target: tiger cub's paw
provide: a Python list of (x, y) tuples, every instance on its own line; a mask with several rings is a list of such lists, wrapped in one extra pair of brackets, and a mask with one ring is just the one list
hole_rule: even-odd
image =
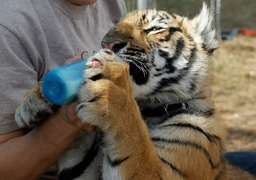
[(23, 101), (20, 106), (16, 109), (15, 118), (16, 121), (19, 127), (23, 128), (28, 127), (32, 127), (37, 123), (47, 118), (53, 111), (53, 104), (46, 100), (42, 93), (41, 88), (41, 83), (39, 83), (29, 92), (26, 95)]
[(92, 68), (85, 69), (85, 82), (81, 88), (78, 97), (79, 105), (78, 103), (77, 109), (78, 115), (82, 121), (91, 124), (98, 126), (103, 129), (122, 122), (118, 121), (127, 108), (129, 102), (133, 100), (132, 85), (129, 75), (129, 67), (127, 63), (116, 60), (116, 56), (113, 52), (109, 50), (103, 49), (98, 53), (91, 57), (88, 61), (88, 66)]

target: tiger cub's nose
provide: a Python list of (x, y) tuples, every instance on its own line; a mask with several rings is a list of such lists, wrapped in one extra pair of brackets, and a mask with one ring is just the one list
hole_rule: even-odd
[(127, 45), (127, 44), (126, 42), (122, 42), (119, 40), (115, 40), (110, 42), (102, 41), (101, 43), (102, 47), (108, 49), (112, 50), (115, 54), (116, 53)]

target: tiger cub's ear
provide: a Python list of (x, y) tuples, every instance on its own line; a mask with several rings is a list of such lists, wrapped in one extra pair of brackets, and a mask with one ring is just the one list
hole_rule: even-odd
[(197, 42), (203, 45), (201, 46), (209, 53), (207, 54), (212, 54), (213, 51), (218, 48), (218, 36), (216, 31), (213, 25), (213, 17), (212, 17), (210, 12), (205, 3), (204, 3), (201, 11), (200, 14), (191, 20), (191, 30), (195, 32), (192, 33), (195, 35), (194, 39), (200, 42)]

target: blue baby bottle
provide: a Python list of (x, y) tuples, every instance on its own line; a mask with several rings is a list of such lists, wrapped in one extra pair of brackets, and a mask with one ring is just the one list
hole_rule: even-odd
[(42, 83), (42, 91), (44, 95), (48, 100), (54, 104), (59, 105), (64, 105), (69, 103), (73, 101), (75, 98), (83, 81), (83, 71), (88, 67), (84, 64), (86, 64), (87, 60), (81, 60), (76, 62), (62, 66), (56, 68), (47, 73), (45, 77), (43, 78)]

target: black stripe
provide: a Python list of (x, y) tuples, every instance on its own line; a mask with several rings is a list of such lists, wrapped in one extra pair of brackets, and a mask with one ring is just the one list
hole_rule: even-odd
[(172, 14), (170, 15), (174, 18), (172, 19), (176, 19), (177, 17), (177, 15), (176, 14)]
[[(145, 53), (145, 50), (142, 48), (140, 48), (136, 46), (135, 48), (131, 47), (129, 47), (127, 48), (127, 52), (132, 51), (133, 52), (137, 52), (141, 54), (141, 53)], [(136, 47), (137, 47), (137, 48), (136, 49)]]
[[(145, 118), (148, 117), (156, 117), (154, 116), (162, 117), (162, 121), (159, 123), (157, 124), (160, 124), (164, 122), (169, 119), (182, 114), (187, 115), (193, 115), (201, 117), (209, 118), (214, 115), (214, 109), (211, 109), (204, 111), (199, 110), (191, 108), (192, 107), (186, 107), (186, 109), (178, 108), (180, 109), (173, 109), (173, 111), (171, 105), (170, 108), (164, 115), (162, 115), (164, 110), (158, 109), (155, 110), (148, 108), (143, 109), (141, 113)], [(169, 83), (167, 78), (167, 82), (165, 83)], [(174, 91), (173, 93), (175, 93)], [(217, 140), (217, 137), (216, 138)]]
[(98, 152), (98, 145), (95, 143), (94, 143), (88, 152), (84, 157), (81, 162), (70, 168), (66, 169), (63, 170), (59, 175), (59, 179), (62, 180), (70, 180), (79, 177), (91, 163), (94, 159), (96, 156)]
[[(137, 51), (128, 51), (124, 54), (127, 55), (131, 56), (130, 59), (134, 59), (134, 55), (136, 57), (137, 56), (138, 58), (141, 54), (141, 52)], [(129, 59), (128, 57), (127, 59)]]
[[(168, 69), (167, 73), (174, 73), (176, 69), (176, 68), (173, 64), (174, 61), (179, 58), (181, 54), (183, 49), (184, 49), (185, 45), (185, 43), (183, 39), (181, 38), (177, 41), (175, 53), (173, 57), (170, 57), (166, 58), (166, 62), (165, 69), (166, 67)], [(177, 78), (174, 78), (178, 80), (174, 82), (177, 82), (179, 79), (179, 75)]]
[(196, 83), (194, 81), (196, 80), (191, 80), (191, 82), (189, 84), (189, 90), (191, 93), (195, 91), (197, 86), (196, 87)]
[[(179, 75), (180, 79), (181, 79), (188, 74), (189, 71), (195, 61), (196, 49), (195, 47), (190, 50), (190, 54), (188, 58), (187, 56), (186, 59), (188, 59), (188, 64), (187, 62), (186, 67), (180, 70), (179, 71)], [(195, 84), (193, 80), (189, 85), (190, 92), (194, 90), (195, 90), (196, 86), (196, 82)]]
[(175, 54), (173, 58), (175, 59), (180, 56), (182, 51), (185, 46), (185, 40), (184, 42), (183, 38), (179, 38), (177, 41)]
[(169, 57), (169, 52), (164, 51), (160, 49), (158, 51), (159, 56), (160, 56), (166, 59), (167, 58)]
[(196, 51), (197, 51), (196, 47), (192, 48), (190, 51), (190, 55), (188, 59), (189, 60), (187, 66), (187, 67), (191, 67), (191, 65), (195, 62), (196, 58), (195, 59)]
[(103, 78), (103, 75), (102, 74), (98, 74), (89, 78), (90, 80), (95, 81), (99, 80)]
[(182, 27), (184, 19), (186, 18), (184, 16), (182, 19), (178, 24), (179, 27)]
[(177, 77), (163, 78), (162, 78), (158, 85), (159, 86), (155, 89), (158, 90), (159, 90), (172, 84), (177, 84), (181, 79), (181, 77), (179, 76), (175, 76)]
[(164, 51), (160, 49), (159, 50), (158, 52), (160, 56), (167, 59), (168, 58), (169, 58), (168, 60), (172, 61), (176, 59), (180, 56), (182, 51), (185, 46), (185, 42), (184, 42), (183, 38), (179, 38), (177, 41), (176, 45), (176, 49), (174, 54), (173, 57), (169, 57), (169, 52)]
[(181, 38), (177, 40), (175, 53), (174, 53), (173, 57), (168, 58), (167, 60), (171, 62), (177, 59), (181, 54), (183, 49), (184, 49), (185, 45), (185, 40), (184, 42), (183, 38)]
[[(159, 56), (164, 57), (162, 58), (166, 59), (166, 64), (164, 68), (169, 70), (165, 73), (174, 73), (176, 71), (176, 67), (173, 64), (176, 59), (178, 59), (182, 52), (185, 46), (185, 42), (184, 42), (183, 38), (181, 38), (177, 40), (175, 53), (174, 53), (173, 57), (169, 57), (169, 52), (165, 51), (164, 51), (160, 49), (158, 51)], [(170, 85), (172, 83), (178, 83), (178, 82), (182, 77), (183, 74), (180, 74), (176, 76), (178, 77), (166, 78), (164, 78), (160, 81), (159, 86), (160, 88), (163, 87)], [(161, 70), (163, 69), (159, 69), (157, 70)], [(158, 89), (157, 87), (156, 89)]]
[(189, 146), (198, 150), (204, 154), (208, 160), (209, 163), (213, 169), (215, 169), (219, 167), (220, 166), (220, 162), (216, 163), (213, 163), (210, 155), (207, 150), (200, 145), (195, 143), (196, 142), (187, 141), (176, 139), (165, 139), (157, 137), (154, 137), (150, 139), (154, 142), (160, 142), (172, 144), (176, 144), (182, 146)]
[(146, 18), (146, 14), (143, 14), (142, 17), (143, 20), (147, 19)]
[(152, 20), (150, 21), (154, 21), (155, 18), (158, 17), (157, 14), (153, 14), (155, 15), (152, 15)]
[(141, 110), (141, 115), (142, 113), (143, 117), (162, 117), (169, 114), (174, 112), (176, 111), (184, 108), (183, 106), (185, 106), (185, 110), (187, 107), (188, 109), (188, 104), (186, 103), (177, 103), (175, 104), (170, 104), (154, 107), (155, 108), (148, 107)]
[(132, 57), (135, 56), (140, 56), (145, 54), (145, 49), (138, 47), (134, 47), (136, 46), (127, 48), (127, 51), (122, 54), (126, 57), (128, 56), (132, 56), (130, 58), (132, 59), (137, 57)]
[(215, 110), (211, 109), (204, 111), (199, 110), (191, 108), (189, 108), (184, 110), (182, 109), (181, 109), (169, 114), (166, 118), (166, 120), (175, 116), (182, 114), (195, 115), (200, 117), (204, 117), (208, 118), (214, 115), (214, 111)]
[(210, 56), (214, 53), (213, 52), (218, 48), (213, 48), (207, 47), (207, 46), (204, 42), (202, 45), (202, 49), (207, 52), (207, 55)]
[[(183, 72), (184, 77), (187, 73), (188, 73), (196, 59), (196, 56), (197, 48), (195, 47), (190, 50), (190, 55), (188, 59), (188, 62), (187, 67), (182, 70)], [(194, 81), (192, 77), (192, 81), (189, 84), (189, 88), (190, 92), (193, 92), (196, 88), (196, 84), (198, 83), (194, 82), (197, 80), (194, 78)], [(192, 43), (193, 43), (193, 41), (189, 41)]]
[(162, 14), (162, 17), (167, 20), (169, 20), (170, 19), (168, 15), (166, 14)]
[(176, 32), (181, 32), (183, 31), (179, 28), (174, 27), (170, 27), (169, 29), (169, 33), (163, 38), (165, 39), (161, 39), (158, 41), (162, 42), (166, 41), (170, 41), (171, 36)]
[[(175, 111), (170, 111), (163, 116), (160, 115), (160, 111), (161, 112), (163, 111), (157, 110), (159, 111), (159, 116), (157, 116), (162, 118), (162, 121), (159, 123), (157, 124), (160, 124), (171, 118), (175, 117), (175, 116), (184, 114), (185, 115), (194, 115), (196, 116), (209, 118), (214, 115), (214, 111), (215, 110), (211, 109), (204, 111), (199, 110), (189, 107), (186, 109), (182, 109), (182, 108), (174, 110)], [(146, 114), (145, 112), (142, 112), (142, 115), (144, 115), (144, 117), (153, 116), (158, 115), (158, 112), (149, 112), (149, 114), (147, 114), (148, 111), (151, 111), (146, 109)], [(174, 91), (173, 93), (175, 93)]]
[(159, 157), (162, 162), (166, 164), (173, 170), (183, 177), (187, 177), (186, 176), (183, 172), (180, 172), (182, 171), (178, 169), (175, 165), (170, 162), (169, 162), (163, 158), (161, 157)]
[[(182, 78), (188, 74), (189, 70), (192, 66), (192, 65), (195, 61), (196, 51), (197, 51), (196, 47), (195, 47), (190, 50), (190, 54), (188, 57), (184, 57), (189, 60), (188, 61), (187, 66), (182, 69), (178, 71), (178, 75), (175, 77), (167, 78), (163, 78), (159, 83), (159, 85), (157, 89), (159, 88), (160, 89), (164, 87), (169, 86), (172, 84), (176, 83), (177, 85)], [(177, 70), (175, 66), (174, 67), (173, 62), (179, 58), (182, 53), (183, 48), (184, 50), (185, 44), (185, 43), (183, 39), (181, 37), (177, 42), (176, 46), (176, 50), (174, 56), (172, 57), (167, 57), (170, 55), (168, 53), (161, 50), (159, 50), (159, 55), (162, 57), (166, 58), (166, 67), (163, 67), (169, 70), (165, 73), (173, 73)], [(194, 81), (187, 85), (189, 85), (190, 91), (193, 91), (196, 87)]]
[(191, 64), (196, 60), (195, 55), (196, 55), (197, 47), (194, 41), (194, 40), (191, 35), (185, 32), (184, 34), (189, 41), (189, 46), (191, 46), (194, 48), (190, 49), (190, 51), (189, 64)]
[(113, 167), (119, 166), (120, 165), (128, 159), (129, 159), (129, 156), (124, 158), (112, 160), (111, 159), (108, 155), (108, 158), (107, 156), (109, 164)]
[(201, 133), (205, 135), (205, 136), (209, 141), (217, 143), (216, 141), (218, 141), (219, 144), (221, 140), (220, 137), (216, 136), (204, 131), (204, 130), (197, 126), (193, 125), (189, 123), (178, 123), (176, 124), (169, 124), (161, 126), (158, 128), (171, 127), (186, 128), (188, 128)]
[(158, 21), (158, 23), (164, 20), (165, 18), (165, 17), (159, 14), (157, 14), (159, 18)]

